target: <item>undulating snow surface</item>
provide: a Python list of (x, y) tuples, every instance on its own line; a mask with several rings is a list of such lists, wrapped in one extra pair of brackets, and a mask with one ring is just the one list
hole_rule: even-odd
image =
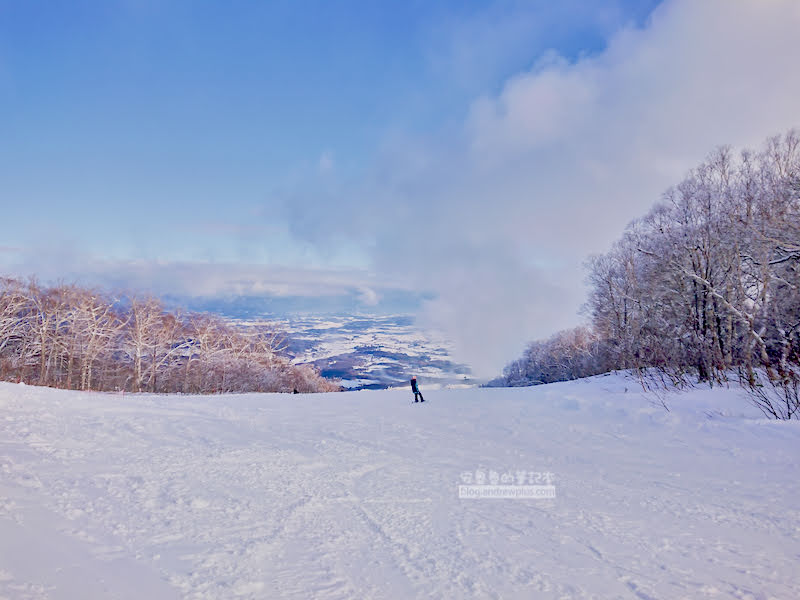
[[(0, 385), (0, 598), (298, 598), (800, 598), (800, 425), (761, 420), (738, 391), (705, 389), (668, 397), (669, 413), (639, 392), (635, 382), (614, 376), (524, 389), (468, 389), (429, 391), (426, 404), (414, 405), (408, 390), (368, 391), (321, 395), (128, 396), (66, 392), (7, 384)], [(478, 471), (511, 477), (553, 473), (556, 499), (458, 499), (458, 486)]]

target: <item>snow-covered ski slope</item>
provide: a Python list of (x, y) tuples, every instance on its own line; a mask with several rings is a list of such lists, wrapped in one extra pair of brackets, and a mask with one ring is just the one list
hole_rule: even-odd
[[(0, 598), (147, 598), (591, 598), (674, 599), (723, 598), (800, 599), (800, 423), (766, 422), (737, 391), (704, 389), (667, 397), (670, 414), (638, 391), (635, 382), (615, 375), (524, 389), (468, 389), (428, 392), (426, 404), (413, 404), (408, 389), (319, 395), (129, 396), (67, 392), (8, 384), (0, 384)], [(556, 499), (458, 499), (458, 485), (478, 471), (527, 476), (552, 472)]]

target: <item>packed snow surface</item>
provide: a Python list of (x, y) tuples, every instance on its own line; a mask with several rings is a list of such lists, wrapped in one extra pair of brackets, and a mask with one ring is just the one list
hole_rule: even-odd
[[(763, 420), (738, 390), (704, 389), (666, 396), (669, 413), (631, 379), (615, 374), (581, 381), (518, 389), (467, 389), (428, 391), (425, 404), (413, 404), (408, 389), (318, 395), (138, 396), (68, 392), (0, 383), (0, 598), (147, 598), (626, 598), (639, 599), (688, 598), (800, 599), (800, 425)], [(481, 475), (507, 486), (552, 474), (555, 499), (459, 499), (457, 487)]]

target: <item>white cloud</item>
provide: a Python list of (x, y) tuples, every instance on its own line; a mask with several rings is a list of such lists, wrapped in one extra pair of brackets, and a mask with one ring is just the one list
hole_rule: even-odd
[(510, 78), (499, 93), (476, 99), (460, 131), (417, 139), (390, 140), (370, 175), (356, 185), (329, 188), (330, 202), (321, 203), (312, 223), (303, 218), (294, 233), (318, 240), (327, 236), (325, 228), (335, 222), (337, 232), (370, 244), (374, 270), (437, 293), (424, 316), (433, 325), (443, 326), (458, 343), (462, 356), (484, 374), (496, 372), (530, 340), (575, 323), (583, 296), (581, 264), (589, 252), (604, 251), (628, 221), (644, 213), (664, 191), (717, 145), (750, 146), (800, 123), (800, 35), (800, 3), (795, 0), (669, 0), (656, 9), (643, 29), (627, 28), (612, 35), (604, 52), (570, 62), (551, 53), (537, 60), (533, 69)]
[(253, 264), (212, 262), (144, 260), (109, 260), (90, 255), (73, 245), (62, 244), (49, 249), (38, 248), (35, 252), (22, 249), (9, 259), (0, 260), (0, 267), (4, 275), (23, 277), (33, 274), (46, 283), (62, 281), (126, 292), (193, 297), (219, 297), (246, 296), (315, 298), (322, 297), (355, 297), (362, 306), (375, 306), (380, 302), (383, 290), (398, 292), (408, 291), (408, 286), (398, 285), (361, 269), (306, 268)]
[(583, 0), (537, 0), (521, 2), (514, 0), (497, 0), (493, 2), (461, 6), (456, 15), (444, 16), (429, 30), (430, 63), (438, 77), (465, 90), (482, 91), (495, 85), (499, 78), (524, 66), (530, 65), (538, 54), (553, 46), (575, 46), (574, 50), (579, 51), (577, 40), (586, 43), (587, 36), (598, 41), (614, 31), (623, 23), (640, 21), (657, 1), (651, 0), (638, 0), (634, 3), (624, 0), (604, 0), (600, 2), (587, 2)]
[(380, 295), (373, 289), (368, 287), (362, 287), (358, 289), (358, 297), (360, 302), (365, 306), (375, 306), (379, 303), (380, 299)]
[(333, 170), (335, 166), (334, 158), (333, 153), (329, 151), (325, 151), (320, 156), (318, 165), (320, 173), (327, 173)]
[(590, 110), (596, 102), (600, 87), (591, 68), (582, 63), (577, 65), (570, 64), (563, 58), (549, 52), (537, 65), (532, 72), (512, 78), (498, 98), (480, 98), (473, 106), (468, 125), (473, 151), (480, 154), (483, 161), (502, 157), (509, 152), (535, 148), (554, 143), (585, 128), (590, 117)]

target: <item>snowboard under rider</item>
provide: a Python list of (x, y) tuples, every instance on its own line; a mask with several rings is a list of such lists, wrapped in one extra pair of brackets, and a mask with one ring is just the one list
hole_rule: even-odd
[(419, 390), (416, 376), (412, 376), (411, 381), (411, 387), (414, 394), (414, 402), (424, 402), (424, 398)]

